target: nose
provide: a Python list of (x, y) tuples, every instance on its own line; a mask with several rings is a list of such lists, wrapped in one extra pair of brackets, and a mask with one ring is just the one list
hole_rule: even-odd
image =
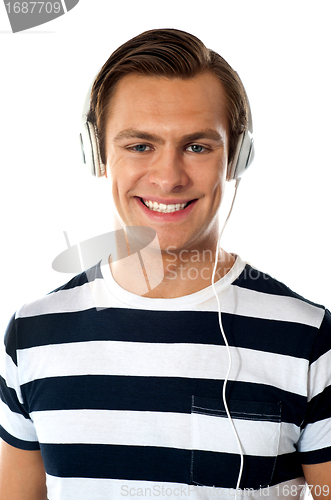
[(181, 154), (176, 150), (170, 147), (163, 150), (154, 161), (149, 173), (149, 181), (153, 184), (157, 185), (166, 193), (177, 192), (189, 184), (189, 177), (186, 170), (184, 160)]

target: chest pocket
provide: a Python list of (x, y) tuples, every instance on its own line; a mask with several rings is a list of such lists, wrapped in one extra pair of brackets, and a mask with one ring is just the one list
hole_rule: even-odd
[[(192, 446), (191, 469), (191, 484), (228, 488), (235, 488), (240, 468), (240, 455), (237, 441), (224, 407), (223, 400), (192, 396), (191, 417)], [(240, 489), (257, 489), (268, 486), (271, 482), (276, 461), (280, 438), (281, 418), (281, 404), (246, 401), (230, 401), (228, 404), (231, 416), (239, 437), (244, 453), (244, 466)]]

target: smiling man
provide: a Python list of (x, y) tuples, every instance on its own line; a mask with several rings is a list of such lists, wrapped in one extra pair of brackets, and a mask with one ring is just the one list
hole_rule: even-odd
[[(156, 230), (160, 246), (163, 251), (165, 277), (161, 284), (149, 293), (148, 297), (178, 297), (195, 292), (210, 285), (216, 245), (219, 232), (218, 211), (225, 188), (229, 150), (229, 127), (226, 108), (226, 96), (216, 76), (208, 72), (203, 72), (189, 79), (184, 79), (146, 76), (134, 73), (120, 80), (112, 99), (111, 111), (106, 127), (106, 135), (107, 175), (111, 178), (113, 196), (119, 216), (126, 226), (149, 226)], [(195, 258), (194, 267), (198, 271), (193, 279), (183, 279), (183, 265), (185, 260), (188, 270), (192, 265), (191, 255), (206, 254), (206, 250), (210, 250), (209, 259)], [(224, 252), (217, 271), (219, 277), (223, 276), (235, 261), (235, 257)], [(184, 248), (187, 254), (183, 260), (181, 252)]]
[(135, 37), (114, 52), (98, 74), (92, 89), (88, 120), (97, 159), (97, 175), (107, 175), (120, 227), (149, 227), (156, 231), (158, 243), (151, 246), (147, 255), (149, 274), (156, 254), (161, 248), (163, 280), (143, 294), (136, 293), (136, 279), (126, 259), (103, 261), (44, 298), (20, 308), (9, 323), (1, 372), (1, 428), (0, 500), (87, 500), (145, 497), (234, 498), (234, 492), (254, 498), (299, 498), (307, 480), (314, 498), (330, 499), (331, 455), (331, 325), (330, 314), (324, 307), (308, 302), (281, 283), (251, 267), (238, 256), (218, 249), (219, 213), (227, 180), (234, 178), (250, 119), (249, 105), (241, 81), (229, 65), (194, 36), (178, 30), (154, 30)]

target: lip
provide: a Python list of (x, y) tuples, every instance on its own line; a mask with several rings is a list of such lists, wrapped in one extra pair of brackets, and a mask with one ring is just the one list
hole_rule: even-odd
[(191, 200), (185, 200), (177, 199), (182, 201), (172, 200), (168, 200), (166, 201), (159, 198), (142, 198), (150, 201), (156, 201), (159, 203), (169, 204), (182, 203), (186, 203), (190, 201), (192, 202), (184, 209), (169, 213), (165, 213), (153, 211), (146, 207), (146, 206), (141, 200), (143, 199), (140, 197), (135, 197), (136, 202), (145, 215), (152, 221), (159, 222), (173, 222), (180, 221), (188, 217), (194, 208), (198, 200), (196, 199), (192, 201)]
[(174, 204), (178, 204), (187, 203), (191, 201), (193, 201), (193, 199), (186, 199), (178, 198), (168, 199), (164, 199), (156, 197), (146, 197), (142, 196), (139, 198), (149, 201), (156, 202), (159, 204), (161, 203), (167, 205)]

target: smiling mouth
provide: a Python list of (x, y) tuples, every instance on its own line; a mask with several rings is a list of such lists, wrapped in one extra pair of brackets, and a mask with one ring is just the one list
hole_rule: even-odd
[(170, 204), (166, 204), (158, 203), (154, 201), (147, 200), (140, 198), (142, 202), (149, 210), (157, 212), (166, 213), (170, 213), (179, 211), (184, 209), (188, 207), (194, 200), (184, 203)]

